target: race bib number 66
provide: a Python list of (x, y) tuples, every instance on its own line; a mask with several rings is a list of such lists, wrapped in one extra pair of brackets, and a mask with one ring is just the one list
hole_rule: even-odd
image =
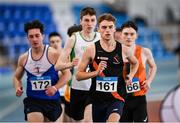
[(118, 78), (116, 77), (97, 77), (96, 80), (96, 91), (107, 92), (116, 92), (117, 90), (117, 86)]
[(130, 85), (126, 85), (126, 89), (127, 93), (130, 93), (140, 91), (140, 86), (138, 78), (133, 78), (132, 83)]
[(32, 90), (44, 90), (48, 87), (51, 86), (51, 80), (50, 76), (46, 76), (42, 77), (32, 77), (30, 80), (32, 88)]

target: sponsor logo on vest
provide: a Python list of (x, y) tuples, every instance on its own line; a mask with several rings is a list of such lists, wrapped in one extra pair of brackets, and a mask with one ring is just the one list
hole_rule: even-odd
[(98, 55), (97, 59), (104, 60), (108, 60), (108, 57), (99, 57)]

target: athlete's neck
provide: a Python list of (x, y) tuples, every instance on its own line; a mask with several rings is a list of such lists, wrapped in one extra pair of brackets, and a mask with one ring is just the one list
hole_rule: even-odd
[(114, 39), (110, 40), (106, 41), (108, 40), (104, 40), (102, 39), (101, 38), (100, 43), (103, 49), (109, 52), (113, 51), (115, 49), (116, 45), (116, 41)]
[(127, 47), (131, 47), (129, 48), (133, 50), (131, 51), (134, 51), (136, 47), (136, 44), (131, 44), (133, 45)]
[(125, 45), (130, 48), (131, 52), (134, 53), (136, 49), (136, 44), (131, 44), (133, 45)]
[(45, 45), (41, 45), (41, 46), (36, 48), (32, 48), (32, 52), (36, 54), (43, 52), (44, 50)]
[(94, 38), (95, 32), (90, 32), (90, 33), (83, 30), (80, 32), (84, 39), (85, 38), (87, 40), (92, 40)]

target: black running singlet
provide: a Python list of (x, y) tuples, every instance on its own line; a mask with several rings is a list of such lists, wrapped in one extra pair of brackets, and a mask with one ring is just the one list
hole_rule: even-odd
[(125, 101), (124, 100), (124, 96), (126, 95), (125, 86), (125, 82), (123, 76), (123, 64), (122, 51), (122, 47), (120, 43), (118, 42), (116, 42), (116, 47), (112, 52), (108, 52), (103, 49), (100, 44), (100, 40), (95, 43), (95, 49), (96, 51), (94, 61), (89, 65), (91, 71), (94, 71), (98, 69), (98, 65), (100, 62), (101, 61), (106, 61), (107, 63), (107, 67), (100, 75), (93, 78), (92, 79), (92, 84), (90, 90), (93, 101), (108, 101), (116, 99)]

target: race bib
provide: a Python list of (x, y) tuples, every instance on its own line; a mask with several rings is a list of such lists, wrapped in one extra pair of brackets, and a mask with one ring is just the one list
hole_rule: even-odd
[(117, 87), (118, 79), (117, 77), (96, 77), (96, 91), (107, 92), (116, 92), (117, 91)]
[(131, 93), (135, 92), (140, 91), (140, 86), (139, 79), (138, 78), (134, 78), (133, 77), (132, 82), (130, 85), (126, 85), (126, 89), (127, 93)]
[(32, 77), (30, 80), (32, 86), (32, 90), (44, 90), (48, 87), (51, 86), (51, 80), (50, 76), (46, 76), (42, 77)]

